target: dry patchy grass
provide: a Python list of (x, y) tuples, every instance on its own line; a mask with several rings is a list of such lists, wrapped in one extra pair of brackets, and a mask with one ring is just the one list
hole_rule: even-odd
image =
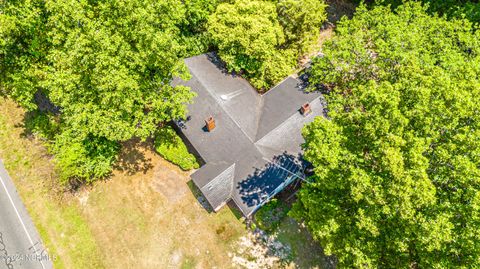
[(32, 138), (25, 138), (22, 124), (24, 113), (11, 101), (0, 98), (0, 157), (4, 162), (8, 171), (14, 182), (21, 197), (39, 232), (50, 255), (54, 257), (54, 268), (103, 268), (102, 255), (87, 224), (83, 218), (76, 203), (71, 195), (59, 191), (56, 182), (57, 177), (51, 159), (40, 142)]
[(224, 268), (232, 266), (229, 258), (226, 254), (238, 237), (246, 232), (245, 226), (228, 207), (217, 214), (209, 213), (202, 207), (188, 185), (189, 175), (155, 154), (149, 144), (136, 141), (126, 143), (118, 166), (110, 179), (84, 188), (74, 194), (63, 192), (57, 184), (57, 177), (51, 157), (46, 151), (41, 142), (31, 137), (24, 137), (23, 118), (25, 113), (11, 101), (1, 98), (0, 103), (0, 156), (4, 161), (35, 224), (50, 253), (58, 258), (55, 262), (55, 268), (157, 268), (162, 267), (177, 268), (186, 267), (209, 268), (213, 267)]
[[(198, 192), (189, 181), (189, 173), (181, 170), (163, 159), (152, 150), (151, 143), (132, 141), (124, 144), (117, 167), (109, 180), (99, 181), (91, 186), (86, 186), (75, 193), (64, 192), (58, 185), (52, 158), (46, 151), (41, 142), (31, 137), (24, 137), (23, 118), (25, 113), (11, 101), (0, 98), (0, 156), (4, 161), (35, 224), (50, 254), (58, 257), (55, 261), (55, 268), (226, 268), (239, 267), (231, 261), (237, 253), (243, 239), (249, 238), (245, 225), (234, 210), (227, 207), (217, 213), (210, 213), (198, 202)], [(290, 245), (300, 259), (288, 264), (288, 268), (309, 267), (317, 263), (316, 254), (303, 255), (317, 250), (316, 247), (303, 247), (299, 236), (278, 238), (284, 243)]]
[[(243, 225), (227, 207), (217, 214), (207, 212), (199, 203), (187, 184), (190, 175), (161, 158), (145, 143), (136, 143), (134, 148), (142, 155), (146, 163), (138, 166), (143, 167), (148, 166), (152, 169), (137, 171), (116, 171), (110, 180), (98, 183), (92, 188), (82, 190), (80, 195), (83, 205), (83, 213), (96, 238), (104, 248), (104, 252), (109, 254), (105, 260), (108, 268), (154, 268), (160, 265), (172, 268), (179, 268), (185, 266), (204, 268), (218, 267), (225, 268), (230, 266), (229, 257), (225, 254), (239, 236), (246, 232)], [(124, 148), (133, 148), (128, 143)]]

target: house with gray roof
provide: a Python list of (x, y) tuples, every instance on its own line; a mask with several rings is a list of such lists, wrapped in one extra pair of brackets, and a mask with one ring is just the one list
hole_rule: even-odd
[(244, 78), (227, 73), (214, 53), (210, 53), (188, 58), (185, 62), (191, 74), (191, 79), (186, 81), (176, 78), (172, 84), (189, 86), (197, 95), (188, 107), (188, 116), (186, 120), (176, 122), (177, 127), (204, 162), (203, 166), (192, 174), (192, 180), (201, 191), (213, 209), (217, 211), (229, 201), (233, 201), (247, 218), (277, 193), (296, 180), (302, 179), (305, 163), (302, 159), (302, 151), (301, 146), (304, 140), (301, 134), (302, 127), (313, 120), (316, 116), (323, 115), (323, 108), (319, 92), (304, 92), (304, 84), (299, 78), (289, 77), (261, 96)]

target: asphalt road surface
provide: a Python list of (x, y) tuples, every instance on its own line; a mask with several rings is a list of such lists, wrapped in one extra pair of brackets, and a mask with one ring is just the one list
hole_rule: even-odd
[(51, 269), (53, 266), (51, 260), (55, 257), (50, 257), (47, 253), (33, 224), (19, 196), (13, 183), (7, 173), (1, 160), (0, 161), (0, 269)]

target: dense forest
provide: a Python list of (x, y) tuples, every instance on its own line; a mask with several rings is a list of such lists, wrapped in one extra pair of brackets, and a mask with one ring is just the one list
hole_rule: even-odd
[[(322, 45), (320, 57), (313, 58), (310, 69), (302, 71), (309, 76), (309, 90), (323, 92), (327, 102), (328, 119), (318, 118), (304, 129), (306, 160), (314, 165), (314, 175), (302, 187), (291, 215), (304, 223), (329, 254), (337, 256), (339, 267), (384, 268), (480, 268), (480, 5), (477, 1), (457, 0), (437, 1), (433, 0), (415, 1), (386, 0), (361, 2), (352, 0), (358, 7), (352, 18), (343, 17), (336, 25), (333, 38)], [(100, 0), (6, 0), (0, 6), (0, 94), (12, 99), (28, 111), (25, 126), (43, 140), (54, 157), (64, 184), (72, 186), (109, 176), (123, 142), (135, 138), (145, 139), (157, 136), (156, 143), (172, 131), (161, 129), (170, 120), (184, 118), (194, 94), (189, 88), (169, 84), (174, 77), (188, 78), (189, 74), (183, 62), (184, 58), (215, 50), (229, 71), (242, 75), (262, 93), (287, 76), (301, 69), (300, 60), (303, 56), (319, 54), (318, 39), (327, 20), (328, 0)]]
[(428, 14), (428, 9), (415, 2), (398, 6), (393, 12), (389, 7), (379, 6), (368, 9), (364, 6), (358, 7), (352, 20), (343, 20), (338, 26), (335, 37), (323, 46), (324, 57), (315, 59), (310, 74), (310, 83), (325, 92), (329, 119), (319, 117), (304, 130), (306, 157), (316, 168), (310, 184), (304, 184), (294, 211), (294, 216), (304, 221), (328, 253), (336, 255), (342, 268), (479, 268), (480, 262), (480, 30), (467, 20), (451, 20)]
[[(473, 22), (480, 22), (480, 2), (477, 0), (444, 0), (440, 1), (436, 0), (423, 0), (420, 2), (423, 2), (427, 8), (427, 13), (431, 14), (435, 13), (448, 18), (465, 18)], [(402, 4), (402, 0), (386, 0), (381, 4), (390, 4), (394, 8)]]

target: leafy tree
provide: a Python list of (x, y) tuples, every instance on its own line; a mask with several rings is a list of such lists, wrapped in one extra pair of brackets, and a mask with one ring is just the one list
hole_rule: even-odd
[(312, 0), (285, 0), (275, 1), (257, 0), (253, 1), (241, 0), (234, 0), (219, 4), (214, 14), (209, 17), (207, 28), (218, 48), (219, 56), (226, 62), (227, 68), (231, 71), (243, 73), (256, 88), (266, 90), (291, 73), (296, 66), (298, 56), (306, 53), (317, 40), (320, 32), (320, 28), (326, 17), (324, 1)]
[[(464, 18), (468, 19), (473, 22), (480, 22), (480, 3), (476, 0), (444, 0), (440, 1), (434, 0), (422, 0), (423, 4), (428, 4), (428, 8), (427, 10), (431, 13), (437, 13), (442, 16), (445, 15), (448, 17), (459, 18)], [(401, 5), (404, 0), (386, 0), (381, 3), (390, 4), (394, 7)]]
[[(91, 179), (106, 175), (110, 171), (119, 142), (135, 137), (145, 138), (153, 134), (160, 122), (184, 117), (187, 104), (194, 95), (186, 86), (171, 87), (170, 82), (174, 76), (188, 76), (182, 60), (186, 53), (181, 27), (186, 20), (187, 11), (194, 14), (194, 9), (186, 5), (203, 1), (195, 0), (183, 2), (179, 0), (141, 1), (137, 0), (73, 1), (66, 0), (28, 1), (8, 1), (2, 6), (0, 31), (1, 83), (7, 94), (29, 110), (37, 109), (34, 99), (35, 94), (40, 91), (61, 110), (58, 116), (41, 116), (35, 124), (35, 128), (48, 127), (44, 132), (53, 144), (52, 149), (63, 172), (64, 178)], [(199, 21), (207, 19), (197, 9)], [(53, 118), (57, 123), (52, 125), (44, 122)], [(59, 132), (52, 136), (51, 129)]]
[[(218, 6), (216, 12), (209, 18), (208, 29), (218, 47), (219, 56), (225, 61), (229, 70), (239, 72), (244, 71), (247, 76), (255, 87), (260, 88), (267, 88), (273, 84), (278, 77), (282, 77), (287, 75), (286, 70), (291, 70), (293, 66), (290, 57), (295, 54), (279, 52), (277, 48), (285, 42), (283, 31), (278, 21), (275, 3), (264, 1), (257, 1), (239, 0), (232, 3), (223, 3)], [(273, 63), (274, 59), (281, 59), (281, 61), (275, 61), (281, 66), (274, 66), (266, 64)]]
[(48, 39), (46, 38), (44, 1), (34, 0), (27, 0), (25, 1), (3, 1), (0, 8), (0, 91), (4, 91), (21, 105), (29, 109), (35, 109), (36, 106), (33, 100), (35, 93), (39, 90), (38, 85), (39, 76), (41, 76), (41, 71), (49, 45)]
[(314, 0), (279, 0), (277, 6), (277, 10), (280, 24), (282, 25), (286, 38), (288, 44), (298, 49), (300, 54), (307, 52), (317, 41), (319, 37), (321, 26), (327, 18), (325, 10), (327, 6), (324, 1)]
[(324, 47), (325, 57), (314, 60), (310, 74), (312, 83), (320, 86), (326, 93), (330, 119), (318, 118), (304, 129), (305, 145), (305, 158), (315, 166), (315, 173), (310, 184), (304, 184), (292, 214), (298, 219), (302, 219), (325, 248), (326, 254), (336, 254), (340, 267), (386, 268), (480, 268), (480, 111), (480, 31), (465, 20), (453, 20), (427, 15), (426, 8), (417, 3), (410, 2), (398, 7), (394, 13), (389, 7), (378, 6), (370, 10), (361, 5), (352, 20), (342, 20), (338, 27), (336, 37)]
[(185, 19), (182, 29), (183, 31), (193, 33), (201, 33), (206, 31), (206, 25), (208, 18), (215, 10), (218, 4), (219, 0), (184, 0), (185, 10)]
[(211, 37), (208, 33), (206, 27), (208, 18), (215, 10), (218, 4), (219, 0), (186, 0), (182, 2), (185, 7), (185, 19), (180, 24), (181, 33), (180, 37), (186, 48), (186, 52), (185, 56), (187, 57), (204, 53), (210, 50), (212, 43)]
[(47, 1), (47, 7), (51, 15), (48, 20), (49, 36), (54, 46), (47, 57), (51, 64), (47, 70), (46, 78), (42, 84), (48, 91), (50, 99), (62, 109), (62, 115), (66, 125), (78, 132), (117, 141), (126, 140), (134, 136), (146, 137), (152, 134), (159, 122), (185, 116), (185, 104), (191, 100), (192, 94), (187, 87), (171, 87), (169, 83), (173, 75), (185, 75), (185, 68), (179, 56), (184, 48), (174, 38), (180, 33), (176, 24), (183, 19), (183, 7), (178, 0), (147, 1), (133, 0), (128, 1), (110, 0), (99, 2), (68, 1)]

